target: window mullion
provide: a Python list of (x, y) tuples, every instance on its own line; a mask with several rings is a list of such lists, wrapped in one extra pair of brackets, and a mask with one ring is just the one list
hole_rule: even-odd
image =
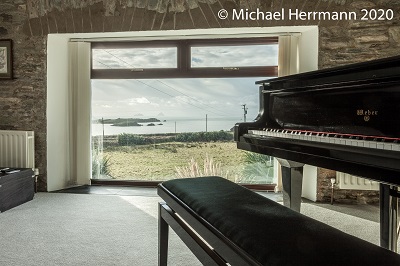
[(179, 72), (184, 76), (185, 76), (190, 68), (190, 47), (187, 41), (183, 40), (184, 41), (179, 41), (177, 48), (178, 50), (178, 72)]

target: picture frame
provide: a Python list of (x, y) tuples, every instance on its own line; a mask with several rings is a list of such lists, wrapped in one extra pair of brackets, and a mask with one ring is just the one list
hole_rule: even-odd
[(12, 79), (13, 77), (13, 68), (12, 47), (12, 40), (10, 39), (2, 39), (4, 40), (0, 40), (0, 79)]

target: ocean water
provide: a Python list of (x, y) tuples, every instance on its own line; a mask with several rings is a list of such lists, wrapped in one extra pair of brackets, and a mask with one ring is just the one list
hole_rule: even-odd
[[(208, 131), (208, 132), (221, 130), (228, 131), (232, 129), (236, 123), (243, 122), (243, 119), (232, 117), (230, 118), (207, 118), (207, 123), (205, 118), (201, 119), (181, 118), (157, 118), (162, 121), (155, 123), (154, 122), (155, 126), (146, 126), (150, 123), (143, 123), (142, 122), (143, 126), (133, 126), (125, 127), (113, 126), (109, 124), (104, 124), (104, 135), (117, 135), (122, 133), (139, 134), (147, 134), (170, 133), (197, 132)], [(92, 123), (92, 136), (101, 135), (103, 134), (103, 125), (96, 123)]]

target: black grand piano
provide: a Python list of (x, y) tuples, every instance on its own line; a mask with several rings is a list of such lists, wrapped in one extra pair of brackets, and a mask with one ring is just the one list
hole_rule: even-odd
[(303, 165), (307, 164), (343, 172), (380, 182), (380, 222), (381, 246), (396, 251), (398, 235), (397, 231), (398, 221), (398, 203), (400, 180), (400, 56), (315, 71), (255, 82), (260, 85), (260, 111), (254, 122), (243, 122), (235, 125), (235, 140), (239, 149), (275, 156), (282, 166), (282, 179), (284, 204), (293, 209), (300, 211), (302, 174)]

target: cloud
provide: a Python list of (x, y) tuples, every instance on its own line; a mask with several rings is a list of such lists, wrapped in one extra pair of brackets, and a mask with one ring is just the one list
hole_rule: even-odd
[(93, 49), (93, 65), (94, 69), (108, 69), (106, 68), (115, 69), (150, 68), (173, 68), (177, 66), (176, 58), (177, 58), (177, 47), (164, 47), (162, 48), (145, 48), (113, 49)]
[(192, 56), (197, 59), (192, 61), (192, 67), (226, 67), (261, 66), (277, 65), (278, 63), (277, 53), (278, 49), (278, 45), (249, 45), (245, 46), (226, 46), (204, 47), (192, 47)]
[(151, 103), (148, 99), (144, 97), (139, 97), (141, 98), (131, 98), (127, 100), (127, 101), (129, 105), (142, 104), (147, 104)]

